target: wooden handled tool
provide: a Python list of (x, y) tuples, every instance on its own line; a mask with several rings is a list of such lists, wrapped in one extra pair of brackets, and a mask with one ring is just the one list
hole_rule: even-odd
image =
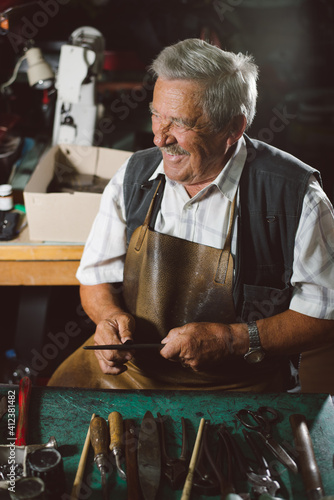
[(196, 439), (191, 458), (188, 472), (187, 476), (182, 493), (181, 500), (188, 500), (190, 497), (195, 469), (199, 451), (201, 441), (205, 422), (203, 417), (200, 422), (197, 434)]
[(125, 419), (125, 453), (126, 463), (127, 485), (127, 500), (142, 500), (141, 490), (140, 485), (138, 473), (137, 453), (138, 443), (138, 439), (137, 432), (134, 421), (130, 419)]
[(298, 454), (300, 468), (306, 492), (307, 498), (310, 500), (317, 500), (323, 498), (324, 494), (322, 480), (315, 456), (312, 442), (308, 427), (304, 415), (298, 414), (293, 414), (289, 418), (294, 437), (295, 447)]
[[(71, 500), (79, 500), (80, 491), (86, 463), (89, 450), (90, 440), (90, 426), (88, 429), (82, 451), (77, 471), (73, 484), (71, 495)], [(94, 412), (91, 419), (96, 418)]]
[(109, 414), (108, 419), (109, 425), (110, 443), (109, 447), (115, 457), (118, 474), (121, 479), (126, 479), (126, 475), (121, 466), (121, 460), (123, 444), (123, 421), (122, 416), (119, 412), (115, 411)]
[(107, 482), (106, 475), (108, 468), (108, 445), (109, 441), (108, 432), (108, 428), (106, 420), (101, 417), (97, 416), (92, 419), (90, 426), (90, 437), (92, 446), (94, 450), (94, 460), (101, 474), (101, 478), (103, 497), (104, 500), (108, 500)]

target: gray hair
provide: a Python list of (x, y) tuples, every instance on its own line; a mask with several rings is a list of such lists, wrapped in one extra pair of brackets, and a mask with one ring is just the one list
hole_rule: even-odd
[(203, 87), (204, 91), (201, 95), (201, 104), (215, 131), (221, 131), (235, 116), (244, 115), (247, 121), (247, 127), (251, 126), (256, 110), (258, 69), (251, 56), (240, 53), (227, 52), (200, 39), (186, 39), (163, 49), (150, 66), (150, 71), (156, 77), (168, 80), (178, 79), (195, 81)]

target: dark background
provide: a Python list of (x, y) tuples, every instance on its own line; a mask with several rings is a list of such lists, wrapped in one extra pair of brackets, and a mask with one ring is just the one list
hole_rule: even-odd
[[(98, 98), (104, 108), (104, 113), (117, 121), (119, 113), (113, 113), (112, 102), (129, 91), (114, 84), (122, 82), (142, 82), (148, 65), (164, 46), (189, 37), (201, 37), (228, 50), (252, 54), (260, 70), (258, 112), (249, 134), (291, 152), (322, 171), (324, 183), (329, 196), (333, 199), (333, 182), (331, 173), (333, 161), (334, 93), (333, 83), (334, 43), (334, 1), (327, 0), (168, 0), (40, 0), (34, 3), (24, 2), (25, 9), (13, 18), (13, 31), (9, 36), (0, 36), (0, 82), (6, 81), (10, 76), (28, 35), (32, 35), (36, 46), (41, 47), (46, 58), (56, 70), (60, 47), (76, 28), (87, 25), (99, 29), (105, 38), (107, 52), (118, 60), (111, 70), (104, 70)], [(103, 139), (102, 146), (136, 149), (152, 145), (151, 139), (142, 137), (149, 131), (149, 117), (146, 106), (152, 96), (148, 91), (146, 98), (137, 102), (127, 117), (117, 124), (116, 130)], [(41, 91), (30, 89), (24, 81), (24, 74), (20, 74), (13, 87), (10, 109), (21, 117), (21, 132), (30, 135), (45, 132), (45, 123), (40, 113)], [(23, 4), (18, 0), (3, 0), (1, 11), (8, 5)], [(8, 103), (1, 102), (0, 113)], [(135, 134), (135, 142), (128, 137)]]
[[(334, 197), (333, 167), (334, 163), (334, 2), (330, 0), (170, 0), (90, 0), (41, 0), (36, 3), (3, 0), (0, 4), (0, 12), (17, 4), (26, 7), (13, 17), (13, 30), (11, 35), (0, 35), (0, 83), (8, 81), (28, 35), (32, 35), (36, 46), (41, 47), (46, 58), (56, 70), (61, 45), (67, 41), (71, 33), (80, 26), (92, 26), (100, 30), (105, 38), (107, 52), (114, 62), (105, 66), (98, 88), (98, 99), (104, 114), (115, 123), (114, 131), (100, 138), (99, 146), (131, 150), (146, 148), (152, 145), (148, 104), (152, 97), (150, 89), (144, 94), (135, 94), (131, 86), (143, 82), (147, 74), (147, 66), (163, 47), (189, 37), (200, 37), (227, 50), (252, 54), (260, 70), (258, 110), (249, 135), (288, 151), (321, 171), (325, 190), (333, 203)], [(22, 136), (52, 136), (52, 108), (56, 94), (51, 92), (48, 113), (42, 110), (43, 92), (29, 88), (23, 69), (11, 89), (11, 95), (0, 100), (0, 113), (13, 113), (19, 117), (17, 129)], [(79, 304), (78, 289), (54, 290), (45, 331), (60, 331), (68, 321), (75, 317), (74, 309)], [(13, 346), (19, 290), (4, 286), (0, 292), (4, 312), (2, 320), (2, 350)], [(115, 111), (115, 102), (131, 102), (126, 119)], [(89, 324), (86, 335), (92, 332)]]

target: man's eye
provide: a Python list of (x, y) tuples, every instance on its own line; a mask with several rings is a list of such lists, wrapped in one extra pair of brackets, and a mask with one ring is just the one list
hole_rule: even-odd
[(180, 122), (176, 121), (172, 123), (174, 124), (173, 125), (179, 129), (182, 130), (188, 130), (191, 128), (183, 122), (181, 120)]

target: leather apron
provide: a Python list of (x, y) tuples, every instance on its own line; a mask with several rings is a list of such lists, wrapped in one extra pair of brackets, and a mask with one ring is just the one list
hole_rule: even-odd
[[(140, 343), (151, 343), (160, 342), (172, 328), (193, 322), (234, 323), (236, 319), (232, 295), (233, 275), (233, 258), (230, 251), (235, 199), (232, 205), (227, 238), (223, 250), (188, 241), (168, 235), (156, 232), (149, 227), (159, 185), (151, 202), (144, 224), (137, 228), (132, 235), (127, 252), (124, 270), (123, 295), (127, 310), (135, 317), (136, 323), (134, 341)], [(223, 360), (219, 366), (212, 367), (210, 371), (196, 372), (174, 361), (166, 360), (155, 350), (137, 351), (134, 360), (127, 363), (128, 371), (116, 376), (102, 374), (95, 356), (91, 351), (86, 351), (80, 348), (58, 368), (48, 385), (119, 389), (210, 389), (263, 391), (268, 390), (280, 390), (280, 382), (272, 384), (273, 378), (262, 371), (259, 365), (249, 365), (242, 357), (230, 356)], [(84, 345), (94, 344), (92, 336)]]

